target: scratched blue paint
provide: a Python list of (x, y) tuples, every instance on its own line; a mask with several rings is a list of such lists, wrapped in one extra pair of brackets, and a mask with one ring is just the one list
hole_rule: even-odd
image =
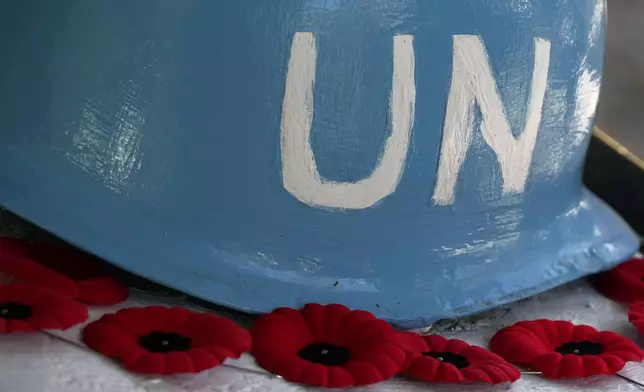
[[(347, 1), (325, 0), (150, 0), (128, 1), (78, 0), (13, 0), (0, 6), (0, 204), (74, 243), (130, 271), (216, 303), (251, 312), (264, 312), (278, 306), (299, 306), (307, 302), (339, 302), (371, 311), (404, 327), (420, 327), (440, 318), (460, 316), (524, 297), (615, 264), (631, 255), (638, 246), (632, 232), (610, 209), (581, 186), (580, 174), (595, 107), (583, 100), (583, 92), (599, 82), (603, 49), (603, 12), (597, 13), (595, 0), (379, 0)], [(316, 33), (318, 53), (312, 144), (321, 176), (334, 181), (355, 181), (371, 174), (391, 129), (388, 107), (392, 68), (392, 36), (413, 33), (416, 61), (416, 115), (405, 170), (397, 191), (369, 209), (343, 211), (308, 207), (289, 194), (281, 185), (280, 114), (292, 36), (301, 31)], [(478, 132), (459, 179), (455, 204), (443, 208), (431, 204), (452, 65), (452, 35), (477, 34), (484, 40), (509, 120), (516, 135), (523, 128), (536, 36), (552, 41), (550, 74), (539, 136), (525, 194), (511, 196), (501, 194), (500, 172), (494, 155)]]

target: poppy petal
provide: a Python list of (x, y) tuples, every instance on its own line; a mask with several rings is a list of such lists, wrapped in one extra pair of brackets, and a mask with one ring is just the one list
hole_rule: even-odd
[[(566, 321), (557, 320), (548, 323), (549, 327), (548, 331), (551, 345), (557, 347), (564, 343), (568, 341), (574, 341), (575, 325), (571, 323)], [(588, 336), (588, 329), (592, 330), (592, 334), (597, 332), (594, 328), (587, 326), (579, 326), (583, 328), (580, 332), (580, 335)]]
[(180, 330), (186, 323), (189, 318), (193, 313), (189, 310), (185, 308), (177, 307), (171, 307), (167, 312), (166, 326), (171, 330)]
[(441, 381), (437, 376), (438, 369), (442, 364), (432, 358), (419, 356), (417, 360), (411, 361), (407, 367), (403, 371), (401, 374), (411, 379), (421, 380), (429, 382), (439, 382)]
[[(276, 364), (274, 368), (269, 368), (265, 367), (265, 369), (275, 374), (277, 374), (288, 381), (308, 384), (308, 379), (301, 378), (302, 372), (303, 374), (305, 368), (312, 365), (312, 364), (297, 357), (291, 357), (280, 362)], [(264, 367), (263, 363), (258, 361), (259, 365)], [(321, 386), (325, 386), (323, 385), (310, 384), (308, 385)]]
[(170, 312), (168, 307), (162, 306), (149, 306), (144, 309), (142, 308), (137, 309), (140, 318), (145, 318), (146, 322), (140, 326), (144, 327), (140, 329), (140, 333), (146, 334), (155, 331), (164, 331), (168, 330), (168, 320)]
[(299, 374), (298, 378), (302, 379), (306, 379), (308, 385), (316, 385), (321, 386), (328, 385), (329, 381), (328, 373), (330, 368), (320, 364), (311, 363), (304, 367), (300, 374)]
[(494, 363), (484, 367), (478, 369), (483, 371), (489, 376), (491, 384), (496, 384), (506, 382), (513, 382), (519, 379), (521, 375), (519, 371), (515, 368), (510, 366), (505, 366), (501, 364)]
[(328, 385), (332, 385), (337, 388), (342, 388), (351, 386), (355, 384), (355, 380), (351, 374), (348, 370), (342, 367), (328, 367)]
[(235, 359), (239, 358), (240, 354), (227, 348), (214, 346), (206, 349), (213, 355), (214, 359), (215, 358), (221, 363), (225, 362), (226, 359), (230, 358)]
[[(157, 326), (149, 321), (145, 308), (126, 308), (113, 313), (104, 315), (103, 317), (105, 321), (130, 331), (138, 336), (147, 334), (155, 330)], [(158, 306), (154, 306), (151, 308), (158, 308)]]
[[(579, 325), (575, 326), (573, 325), (574, 329), (571, 334), (568, 340), (575, 341), (582, 341), (590, 339), (596, 339), (598, 335), (598, 332), (595, 328), (585, 325)], [(601, 332), (599, 334), (601, 337)]]
[(353, 359), (357, 361), (367, 361), (383, 375), (388, 379), (397, 373), (401, 368), (400, 363), (405, 362), (405, 354), (396, 346), (392, 346), (388, 351), (386, 347), (380, 346), (371, 350), (367, 349), (353, 356)]
[(445, 346), (443, 350), (454, 353), (458, 354), (466, 349), (471, 346), (470, 345), (463, 341), (458, 339), (448, 339), (445, 344)]
[[(326, 306), (325, 333), (326, 338), (331, 341), (335, 341), (339, 333), (343, 333), (341, 329), (342, 324), (344, 316), (351, 311), (345, 306), (337, 304), (331, 304)], [(346, 375), (346, 372), (341, 373)]]
[(384, 340), (397, 341), (397, 339), (394, 331), (390, 324), (383, 320), (373, 319), (373, 320), (362, 323), (360, 327), (355, 329), (354, 332), (356, 335), (354, 340), (354, 344), (359, 344), (363, 341), (369, 342), (377, 340)]
[(112, 324), (129, 331), (137, 336), (147, 334), (156, 327), (148, 322), (145, 311), (141, 310), (144, 308), (126, 308), (114, 313), (110, 313), (103, 315), (101, 319), (103, 322)]
[(609, 353), (600, 355), (601, 360), (605, 363), (610, 373), (613, 374), (621, 370), (626, 364), (624, 360), (621, 357), (614, 354)]
[(50, 244), (31, 243), (14, 238), (0, 237), (0, 272), (10, 276), (16, 281), (51, 288), (93, 305), (112, 305), (121, 302), (127, 298), (128, 294), (127, 288), (108, 274), (104, 263), (94, 257), (69, 246)]
[(124, 330), (112, 325), (105, 323), (91, 323), (83, 329), (82, 338), (85, 344), (94, 350), (99, 352), (104, 355), (111, 358), (119, 358), (128, 352), (137, 352), (140, 354), (144, 354), (144, 349), (139, 346), (138, 337)]
[[(559, 363), (558, 369), (557, 378), (582, 378), (587, 377), (587, 372), (585, 367), (585, 363), (584, 359), (580, 356), (576, 355), (563, 355)], [(589, 369), (588, 373), (590, 373)]]
[(472, 367), (466, 368), (461, 370), (462, 375), (464, 380), (466, 380), (470, 382), (477, 381), (483, 382), (489, 384), (493, 384), (495, 383), (488, 373), (484, 370), (479, 368)]
[(89, 304), (100, 306), (107, 306), (120, 303), (126, 300), (129, 296), (129, 292), (125, 286), (111, 277), (100, 277), (91, 279), (81, 280), (76, 282), (79, 292), (79, 298)]
[(591, 281), (597, 290), (607, 297), (616, 301), (630, 303), (644, 299), (644, 282), (642, 279), (644, 276), (644, 258), (636, 257), (608, 271), (598, 274), (591, 278)]
[[(175, 329), (179, 333), (190, 337), (196, 346), (209, 346), (219, 348), (225, 348), (233, 352), (241, 353), (249, 351), (251, 346), (251, 338), (249, 333), (245, 329), (241, 328), (235, 323), (227, 319), (212, 314), (200, 313), (189, 313), (183, 325)], [(172, 317), (172, 311), (167, 314)]]
[(502, 374), (502, 378), (497, 379), (496, 383), (503, 382), (504, 380), (508, 380), (511, 382), (518, 380), (521, 376), (521, 372), (517, 368), (510, 364), (504, 361), (502, 362), (498, 362), (494, 361), (494, 368), (498, 369)]
[[(542, 372), (545, 377), (554, 378), (580, 378), (600, 374), (613, 374), (622, 369), (626, 361), (642, 361), (644, 354), (633, 342), (618, 334), (608, 331), (601, 332), (590, 326), (576, 325), (566, 321), (537, 320), (533, 321), (523, 321), (503, 329), (496, 333), (490, 343), (491, 349), (507, 360)], [(525, 331), (532, 331), (531, 335)]]
[(461, 350), (461, 353), (467, 357), (469, 361), (476, 362), (481, 362), (490, 361), (498, 363), (507, 363), (504, 359), (497, 355), (481, 347), (475, 346), (469, 346), (466, 348)]
[(199, 348), (190, 350), (189, 355), (195, 365), (195, 367), (203, 370), (210, 369), (218, 366), (222, 364), (218, 359), (209, 352), (207, 350)]
[(123, 364), (129, 370), (135, 373), (148, 374), (158, 374), (165, 375), (170, 374), (166, 369), (166, 355), (161, 354), (157, 353), (147, 353), (142, 355), (135, 361)]
[[(429, 382), (454, 383), (466, 383), (481, 382), (493, 384), (504, 382), (515, 382), (520, 376), (519, 371), (499, 356), (480, 347), (470, 345), (463, 341), (455, 339), (449, 339), (436, 335), (411, 337), (408, 332), (398, 333), (401, 344), (406, 344), (407, 351), (415, 347), (418, 351), (414, 354), (407, 353), (407, 364), (401, 373), (406, 377), (423, 380)], [(421, 339), (425, 344), (418, 343), (417, 339)], [(415, 343), (409, 344), (412, 340)]]
[(307, 304), (301, 311), (301, 316), (304, 320), (313, 340), (318, 341), (329, 341), (326, 335), (326, 307), (318, 304)]
[(166, 370), (168, 374), (183, 373), (196, 373), (209, 368), (208, 367), (202, 368), (200, 363), (194, 361), (193, 359), (192, 352), (187, 352), (172, 352), (165, 355)]
[(540, 356), (532, 360), (529, 365), (530, 369), (542, 372), (545, 377), (554, 378), (558, 378), (559, 370), (559, 366), (562, 359), (562, 355), (558, 353), (554, 352), (550, 352)]
[(70, 296), (76, 298), (81, 294), (74, 281), (53, 271), (33, 261), (9, 254), (0, 254), (0, 271), (5, 275), (11, 276), (14, 281), (44, 287), (48, 287)]
[(294, 355), (311, 341), (309, 331), (302, 335), (298, 335), (299, 329), (296, 324), (290, 319), (280, 314), (269, 314), (259, 318), (251, 329), (251, 333), (253, 337), (253, 352), (257, 358), (266, 364), (261, 366), (271, 366), (275, 361), (280, 362), (283, 358), (287, 358)]
[[(21, 333), (34, 332), (43, 329), (39, 322), (35, 324), (37, 324), (34, 328), (34, 325), (28, 322), (21, 320), (9, 320), (6, 325), (6, 333)], [(55, 328), (50, 328), (53, 329)]]
[(447, 383), (457, 383), (464, 382), (465, 378), (462, 372), (454, 366), (450, 364), (441, 364), (438, 368), (437, 374), (437, 378), (441, 380), (442, 382)]
[(380, 382), (384, 379), (391, 378), (395, 374), (383, 374), (374, 366), (371, 363), (359, 361), (350, 361), (344, 367), (352, 374), (357, 385), (369, 385), (374, 384)]
[[(583, 358), (584, 362), (584, 367), (587, 373), (591, 375), (607, 374), (611, 374), (613, 372), (610, 368), (607, 363), (600, 358), (596, 356), (586, 356)], [(624, 366), (622, 365), (620, 369)]]
[[(31, 290), (35, 286), (18, 283), (8, 285), (1, 285), (0, 289), (2, 292), (1, 296), (4, 301), (13, 302), (25, 302), (31, 304), (39, 300), (44, 298)], [(43, 300), (47, 301), (46, 296)]]
[(635, 302), (631, 304), (628, 315), (629, 322), (631, 322), (641, 334), (644, 334), (644, 302)]
[(324, 305), (310, 304), (298, 311), (293, 309), (281, 308), (259, 317), (251, 331), (253, 338), (253, 353), (258, 364), (267, 370), (281, 376), (290, 381), (308, 385), (334, 388), (365, 385), (382, 381), (394, 376), (403, 366), (406, 359), (406, 352), (398, 342), (396, 334), (389, 324), (364, 311), (352, 311), (340, 304)]
[(429, 351), (429, 348), (426, 343), (424, 339), (418, 334), (406, 331), (397, 331), (396, 336), (398, 340), (398, 345), (404, 348), (408, 356), (408, 360), (412, 359), (417, 356), (421, 355), (421, 353)]
[[(121, 361), (124, 367), (135, 372), (150, 374), (194, 373), (220, 365), (228, 358), (237, 358), (244, 352), (250, 349), (250, 333), (228, 320), (212, 314), (198, 313), (183, 309), (153, 306), (144, 308), (129, 308), (120, 310), (113, 314), (106, 314), (96, 321), (87, 325), (83, 331), (83, 341), (91, 348), (107, 356)], [(208, 334), (212, 334), (211, 338), (204, 338)], [(220, 332), (226, 336), (219, 336)]]
[(361, 338), (358, 331), (362, 329), (366, 330), (368, 326), (373, 325), (376, 318), (369, 312), (358, 310), (350, 311), (343, 317), (343, 321), (341, 329), (344, 330), (342, 334), (345, 339), (341, 341), (338, 341), (338, 344), (349, 344), (345, 337), (350, 337), (354, 339)]
[(6, 320), (2, 333), (23, 332), (32, 332), (44, 329), (60, 329), (64, 330), (88, 320), (88, 310), (83, 304), (53, 289), (20, 283), (14, 283), (9, 285), (0, 286), (0, 319)]
[[(284, 317), (282, 322), (292, 324), (293, 327), (297, 329), (295, 336), (299, 336), (306, 341), (309, 342), (313, 340), (311, 333), (304, 319), (298, 310), (282, 307), (284, 308), (279, 308), (270, 313), (270, 315), (280, 315)], [(267, 317), (268, 315), (264, 316)]]

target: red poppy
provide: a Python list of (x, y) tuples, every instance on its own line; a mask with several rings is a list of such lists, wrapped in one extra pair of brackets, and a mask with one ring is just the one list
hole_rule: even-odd
[(503, 329), (496, 333), (490, 342), (490, 346), (492, 350), (510, 362), (525, 366), (531, 369), (542, 372), (544, 376), (551, 378), (580, 378), (603, 374), (615, 374), (623, 368), (626, 362), (644, 360), (644, 354), (632, 341), (616, 333), (608, 331), (599, 332), (595, 328), (584, 325), (575, 325), (567, 321), (538, 320), (534, 321), (523, 321)]
[(87, 303), (95, 305), (111, 305), (124, 301), (128, 295), (127, 288), (109, 275), (105, 263), (94, 257), (68, 246), (48, 244), (32, 244), (18, 239), (6, 238), (0, 238), (0, 272), (11, 276), (14, 280), (52, 288)]
[(473, 383), (480, 382), (492, 384), (497, 384), (507, 382), (513, 382), (520, 378), (520, 372), (512, 365), (497, 355), (483, 348), (470, 345), (463, 341), (455, 339), (447, 339), (438, 335), (424, 336), (408, 332), (398, 332), (402, 344), (407, 348), (408, 358), (401, 374), (410, 378), (417, 379), (432, 383)]
[(174, 307), (151, 306), (143, 308), (127, 308), (112, 314), (107, 314), (85, 327), (82, 337), (85, 344), (106, 356), (118, 360), (129, 370), (137, 373), (156, 374), (195, 373), (221, 365), (227, 358), (239, 358), (241, 354), (250, 350), (251, 342), (250, 333), (230, 320), (211, 314), (194, 312), (184, 308)]
[(86, 321), (88, 317), (88, 310), (84, 305), (55, 290), (41, 287), (16, 283), (8, 285), (0, 285), (0, 333), (33, 332), (45, 329), (54, 330), (64, 330)]
[(253, 353), (258, 364), (267, 370), (290, 381), (315, 386), (337, 388), (372, 384), (389, 379), (402, 369), (405, 359), (405, 351), (397, 341), (396, 333), (390, 325), (382, 320), (377, 319), (369, 312), (357, 310), (351, 311), (347, 307), (336, 304), (329, 305), (309, 304), (299, 311), (289, 308), (280, 308), (259, 318), (251, 331), (253, 338)]
[(591, 281), (598, 291), (607, 297), (617, 301), (629, 303), (640, 300), (644, 300), (644, 258), (636, 257), (608, 271), (596, 275), (591, 278)]
[(636, 302), (631, 304), (628, 315), (629, 320), (637, 329), (641, 334), (644, 334), (644, 302)]

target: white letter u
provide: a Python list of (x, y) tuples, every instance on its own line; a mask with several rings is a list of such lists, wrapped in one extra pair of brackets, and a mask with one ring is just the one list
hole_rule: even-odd
[(416, 94), (414, 73), (415, 59), (412, 35), (396, 35), (393, 40), (393, 77), (390, 104), (392, 124), (392, 132), (385, 145), (384, 151), (380, 157), (376, 167), (369, 176), (356, 182), (337, 182), (324, 179), (319, 174), (310, 141), (311, 129), (314, 112), (314, 91), (317, 55), (316, 42), (312, 32), (296, 32), (293, 38), (281, 114), (281, 151), (283, 186), (290, 193), (299, 200), (308, 205), (313, 206), (348, 209), (361, 209), (368, 208), (395, 191), (403, 174), (414, 119), (415, 99)]

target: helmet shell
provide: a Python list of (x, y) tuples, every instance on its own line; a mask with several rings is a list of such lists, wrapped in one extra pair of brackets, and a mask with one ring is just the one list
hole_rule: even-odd
[(0, 76), (0, 204), (75, 244), (137, 274), (213, 302), (248, 312), (265, 312), (280, 306), (300, 306), (308, 302), (341, 303), (370, 311), (404, 327), (420, 327), (440, 318), (460, 316), (524, 297), (619, 263), (635, 252), (637, 239), (623, 221), (582, 186), (581, 174), (599, 92), (604, 40), (604, 0), (386, 0), (352, 1), (328, 0), (210, 0), (113, 2), (97, 0), (43, 0), (36, 5), (13, 1), (3, 5)]

